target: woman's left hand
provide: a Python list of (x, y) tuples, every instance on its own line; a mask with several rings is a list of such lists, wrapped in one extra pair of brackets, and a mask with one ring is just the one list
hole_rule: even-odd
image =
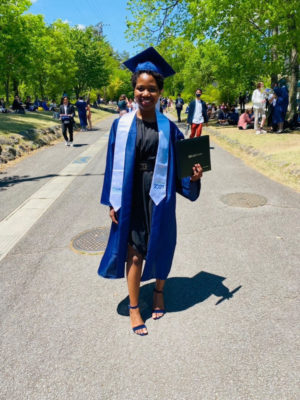
[(203, 170), (200, 164), (195, 164), (193, 168), (193, 174), (190, 179), (192, 181), (196, 181), (200, 179), (201, 179), (203, 172)]

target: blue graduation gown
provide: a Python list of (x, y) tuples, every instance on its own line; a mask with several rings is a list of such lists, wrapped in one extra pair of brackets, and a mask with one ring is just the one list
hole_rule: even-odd
[(284, 118), (285, 120), (285, 116), (287, 112), (289, 101), (289, 93), (286, 87), (284, 85), (281, 89), (281, 93), (283, 98), (283, 108)]
[(278, 124), (279, 123), (284, 122), (284, 101), (282, 97), (281, 96), (277, 98), (276, 103), (273, 109), (272, 119), (272, 123), (274, 124)]
[[(191, 182), (189, 177), (179, 180), (176, 175), (175, 142), (184, 138), (182, 133), (178, 129), (174, 123), (170, 121), (170, 137), (169, 160), (166, 197), (157, 205), (153, 204), (151, 229), (144, 269), (141, 280), (144, 281), (155, 278), (165, 280), (170, 272), (172, 262), (176, 244), (176, 218), (175, 214), (176, 202), (176, 191), (193, 202), (199, 197), (200, 191), (200, 181), (195, 182)], [(103, 277), (112, 279), (124, 277), (125, 263), (127, 259), (128, 239), (130, 229), (132, 201), (132, 193), (135, 163), (135, 147), (137, 131), (136, 128), (136, 115), (129, 131), (126, 147), (124, 175), (121, 207), (117, 214), (118, 220), (118, 224), (112, 223), (107, 247), (100, 263), (98, 274)], [(113, 166), (114, 148), (117, 129), (119, 118), (113, 124), (110, 133), (107, 152), (106, 168), (101, 199), (101, 203), (108, 206), (111, 206), (109, 199)]]
[(86, 112), (87, 103), (84, 101), (77, 101), (76, 104), (75, 104), (78, 110), (78, 114), (80, 121), (80, 125), (85, 128), (87, 125), (87, 110)]

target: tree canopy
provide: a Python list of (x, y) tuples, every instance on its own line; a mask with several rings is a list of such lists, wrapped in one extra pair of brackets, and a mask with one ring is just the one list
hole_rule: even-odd
[(63, 93), (77, 97), (100, 91), (107, 94), (110, 98), (115, 99), (120, 95), (120, 91), (127, 93), (131, 93), (130, 79), (128, 75), (120, 66), (124, 54), (117, 54), (96, 27), (89, 26), (84, 29), (78, 26), (72, 26), (60, 20), (55, 21), (51, 26), (46, 24), (42, 15), (33, 15), (28, 12), (31, 2), (27, 0), (1, 0), (0, 7), (0, 30), (1, 34), (0, 47), (0, 95), (5, 95), (7, 100), (11, 100), (13, 94), (28, 95), (41, 98), (59, 99)]
[[(187, 94), (192, 94), (196, 86), (210, 87), (214, 83), (218, 85), (220, 98), (236, 97), (239, 91), (252, 90), (255, 81), (263, 79), (269, 84), (276, 81), (283, 76), (287, 76), (290, 88), (290, 99), (291, 107), (295, 112), (296, 90), (299, 73), (300, 4), (298, 0), (271, 0), (267, 2), (254, 0), (180, 0), (130, 0), (128, 4), (132, 15), (127, 22), (127, 37), (138, 42), (144, 47), (150, 44), (155, 45), (165, 51), (164, 55), (171, 60), (171, 54), (180, 53), (181, 64), (177, 70), (179, 76), (172, 78), (173, 82), (168, 84), (171, 90), (182, 88), (183, 83)], [(180, 46), (186, 46), (187, 51), (181, 53)]]

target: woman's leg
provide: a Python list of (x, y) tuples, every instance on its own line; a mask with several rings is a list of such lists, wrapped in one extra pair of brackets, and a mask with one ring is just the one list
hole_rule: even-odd
[[(157, 319), (161, 318), (164, 314), (164, 308), (165, 310), (163, 291), (165, 284), (166, 281), (157, 279), (155, 289), (153, 295), (153, 310), (156, 310), (156, 312), (151, 314), (153, 319)], [(162, 312), (157, 312), (162, 309)]]
[(254, 130), (258, 131), (259, 127), (258, 125), (259, 115), (259, 111), (258, 109), (254, 109)]
[(280, 134), (283, 130), (284, 122), (279, 122), (278, 125), (278, 131)]
[(266, 116), (264, 108), (262, 111), (262, 118), (260, 128), (262, 131), (266, 120)]
[[(138, 305), (139, 303), (140, 284), (142, 269), (143, 258), (132, 246), (128, 246), (128, 256), (126, 270), (130, 305), (134, 307)], [(135, 309), (129, 309), (130, 317), (131, 324), (132, 328), (145, 324), (141, 316), (139, 308)], [(136, 333), (147, 333), (147, 329), (145, 328), (137, 331)]]

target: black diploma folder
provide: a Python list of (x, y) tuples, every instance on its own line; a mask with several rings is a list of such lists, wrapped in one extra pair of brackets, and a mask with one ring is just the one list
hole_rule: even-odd
[(207, 135), (202, 136), (190, 139), (184, 139), (176, 142), (176, 149), (177, 171), (179, 179), (189, 176), (193, 175), (193, 165), (199, 163), (202, 167), (204, 172), (211, 170), (210, 149), (209, 136)]

